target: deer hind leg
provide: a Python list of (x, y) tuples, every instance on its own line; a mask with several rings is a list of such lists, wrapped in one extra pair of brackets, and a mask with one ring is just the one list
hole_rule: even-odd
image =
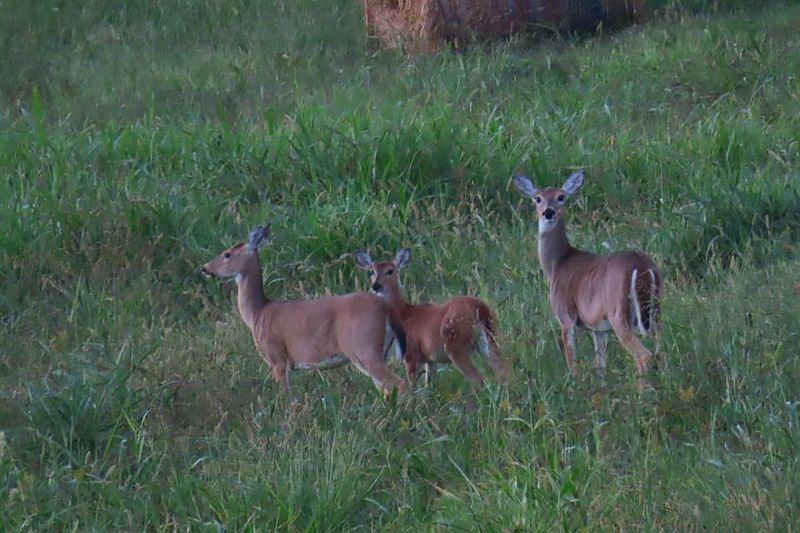
[(650, 387), (645, 377), (647, 373), (652, 356), (651, 351), (644, 346), (637, 335), (625, 321), (616, 320), (612, 322), (612, 327), (617, 337), (624, 348), (635, 357), (637, 369), (639, 377), (637, 382), (639, 390), (643, 390)]
[(448, 357), (464, 376), (475, 385), (482, 385), (484, 380), (471, 361), (470, 353), (472, 347), (470, 342), (458, 338), (454, 336), (445, 340), (444, 349)]
[(481, 352), (486, 358), (489, 365), (495, 375), (502, 380), (506, 380), (510, 372), (508, 363), (502, 357), (500, 351), (493, 334), (488, 331), (485, 327), (481, 326), (479, 332), (479, 348)]
[(349, 358), (359, 371), (371, 378), (374, 384), (383, 394), (385, 398), (391, 397), (394, 388), (397, 388), (399, 394), (403, 394), (406, 389), (405, 382), (390, 372), (386, 367), (385, 362), (382, 357), (382, 352), (376, 351), (370, 355), (364, 356), (355, 355)]
[(593, 331), (592, 333), (595, 350), (595, 370), (603, 385), (605, 385), (607, 351), (608, 331)]
[(572, 374), (576, 373), (574, 356), (575, 352), (575, 324), (569, 324), (566, 325), (562, 324), (561, 329), (562, 337), (562, 341), (564, 352), (565, 362), (568, 369)]

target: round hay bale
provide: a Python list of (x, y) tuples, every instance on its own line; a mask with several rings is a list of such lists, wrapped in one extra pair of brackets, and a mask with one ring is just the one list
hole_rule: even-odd
[(444, 41), (466, 41), (474, 38), (501, 37), (518, 32), (535, 32), (547, 28), (564, 31), (580, 31), (595, 30), (598, 26), (617, 27), (644, 20), (643, 0), (363, 0), (367, 33), (389, 47), (401, 47), (409, 52), (435, 52)]

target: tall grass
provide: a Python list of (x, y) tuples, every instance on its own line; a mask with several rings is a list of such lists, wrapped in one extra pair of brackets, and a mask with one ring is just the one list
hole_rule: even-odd
[[(22, 529), (536, 529), (792, 529), (798, 495), (798, 281), (800, 118), (795, 4), (776, 2), (753, 8), (742, 2), (654, 2), (648, 25), (593, 37), (516, 38), (423, 58), (365, 51), (358, 2), (180, 2), (5, 3), (0, 27), (0, 267), (0, 529)], [(267, 293), (274, 298), (301, 298), (366, 288), (367, 280), (353, 268), (350, 252), (368, 247), (376, 257), (410, 245), (415, 253), (403, 287), (413, 301), (437, 301), (466, 291), (489, 300), (499, 313), (503, 350), (515, 364), (511, 382), (473, 394), (455, 371), (444, 371), (436, 387), (387, 406), (352, 369), (300, 374), (288, 398), (273, 384), (232, 304), (232, 286), (199, 279), (196, 267), (264, 221), (273, 222), (274, 241), (263, 254)], [(510, 174), (521, 170), (550, 186), (578, 166), (588, 170), (587, 188), (570, 208), (573, 243), (592, 250), (643, 248), (662, 265), (667, 283), (656, 398), (639, 398), (634, 389), (632, 360), (618, 346), (611, 347), (609, 388), (591, 379), (588, 338), (579, 338), (581, 377), (568, 378), (536, 261), (533, 212), (509, 186)]]

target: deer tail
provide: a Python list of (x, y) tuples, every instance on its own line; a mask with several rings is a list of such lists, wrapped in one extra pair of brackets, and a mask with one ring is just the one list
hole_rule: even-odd
[(643, 272), (647, 275), (639, 276), (639, 268), (634, 268), (631, 275), (630, 294), (629, 295), (632, 307), (632, 320), (633, 324), (641, 335), (645, 336), (649, 335), (655, 326), (658, 309), (658, 293), (659, 289), (658, 280), (658, 272), (652, 267)]
[(499, 378), (504, 379), (508, 376), (510, 370), (508, 364), (502, 357), (496, 341), (497, 330), (496, 329), (496, 320), (495, 316), (489, 307), (484, 304), (477, 307), (477, 314), (479, 329), (479, 350), (487, 359), (489, 365), (493, 371)]

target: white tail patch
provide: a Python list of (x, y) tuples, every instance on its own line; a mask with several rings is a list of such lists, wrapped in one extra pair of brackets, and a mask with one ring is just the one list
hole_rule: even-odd
[(650, 292), (650, 297), (648, 331), (652, 331), (656, 326), (656, 320), (657, 304), (656, 300), (657, 288), (656, 276), (655, 272), (651, 269), (647, 270), (650, 274), (651, 279)]
[(644, 336), (648, 333), (642, 322), (641, 312), (641, 308), (638, 295), (636, 289), (636, 283), (638, 275), (638, 269), (634, 268), (632, 272), (629, 296), (633, 312), (631, 318), (631, 326), (636, 328), (639, 333)]

